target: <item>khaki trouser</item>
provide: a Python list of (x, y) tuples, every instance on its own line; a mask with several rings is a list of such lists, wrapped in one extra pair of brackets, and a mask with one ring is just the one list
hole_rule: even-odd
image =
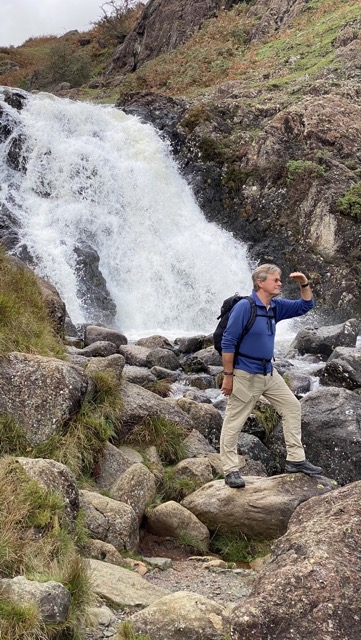
[(235, 368), (234, 373), (232, 394), (229, 396), (220, 439), (220, 451), (223, 467), (224, 475), (239, 469), (237, 449), (238, 436), (244, 424), (251, 412), (256, 402), (262, 395), (270, 402), (282, 417), (284, 435), (287, 453), (287, 461), (301, 461), (305, 459), (305, 455), (301, 440), (301, 405), (278, 372), (274, 369), (272, 374), (263, 375), (251, 374)]

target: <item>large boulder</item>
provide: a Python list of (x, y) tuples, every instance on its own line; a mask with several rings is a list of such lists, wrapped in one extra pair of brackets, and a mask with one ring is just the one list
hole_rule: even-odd
[(40, 444), (56, 433), (78, 412), (88, 387), (88, 379), (81, 369), (76, 366), (57, 359), (20, 353), (12, 353), (0, 357), (0, 413), (7, 415), (14, 419), (24, 431), (31, 444)]
[(171, 406), (177, 406), (188, 415), (191, 420), (194, 427), (198, 431), (204, 436), (211, 446), (217, 449), (219, 447), (219, 443), (223, 420), (219, 411), (209, 404), (196, 402), (190, 399), (182, 397), (175, 400), (173, 399), (167, 399), (166, 403)]
[(155, 496), (156, 492), (156, 482), (154, 476), (143, 463), (135, 463), (118, 478), (109, 489), (109, 495), (114, 499), (125, 503), (131, 507), (135, 513), (139, 522), (141, 521), (147, 506), (151, 503)]
[(139, 526), (138, 519), (134, 511), (129, 505), (99, 494), (99, 493), (82, 490), (80, 493), (80, 504), (85, 514), (85, 524), (88, 530), (93, 537), (113, 545), (119, 551), (135, 551), (139, 542)]
[(309, 477), (301, 473), (275, 476), (270, 478), (256, 477), (249, 476), (245, 477), (246, 485), (244, 489), (230, 489), (223, 480), (216, 480), (205, 485), (182, 500), (182, 505), (191, 512), (212, 531), (219, 531), (223, 533), (239, 533), (251, 539), (258, 539), (269, 540), (279, 537), (286, 531), (289, 519), (298, 505), (314, 496), (329, 492), (337, 486), (326, 478), (316, 477)]
[(122, 406), (119, 417), (118, 436), (121, 439), (131, 432), (134, 427), (144, 422), (147, 418), (156, 417), (161, 417), (172, 422), (189, 431), (193, 428), (193, 421), (184, 411), (149, 391), (135, 384), (123, 382), (120, 392), (122, 400)]
[(91, 586), (93, 590), (100, 598), (105, 600), (119, 608), (132, 608), (137, 609), (146, 607), (155, 601), (169, 594), (168, 590), (154, 585), (150, 588), (149, 583), (135, 572), (127, 569), (94, 559), (89, 560)]
[(64, 501), (64, 511), (63, 509), (64, 518), (72, 529), (79, 511), (79, 492), (75, 477), (69, 469), (63, 464), (53, 460), (49, 459), (21, 457), (17, 457), (16, 460), (23, 468), (28, 476), (37, 482), (44, 489), (48, 491), (53, 491), (61, 495)]
[(321, 385), (341, 387), (353, 390), (361, 387), (361, 349), (343, 347), (339, 347), (332, 352), (320, 376)]
[(331, 387), (314, 390), (301, 400), (302, 408), (302, 431), (307, 457), (322, 467), (325, 474), (334, 479), (341, 485), (361, 479), (361, 434), (360, 430), (361, 396), (347, 389)]
[(353, 318), (341, 324), (337, 325), (320, 327), (307, 327), (298, 332), (295, 338), (291, 344), (291, 349), (297, 349), (301, 355), (308, 353), (329, 357), (337, 346), (355, 347), (360, 327), (360, 323), (357, 319)]
[[(2, 599), (11, 601), (20, 607), (26, 605), (35, 606), (39, 613), (41, 621), (45, 624), (60, 624), (66, 622), (70, 613), (71, 599), (71, 595), (68, 589), (58, 582), (53, 581), (41, 582), (26, 579), (24, 576), (18, 576), (12, 579), (6, 578), (0, 580), (0, 590)], [(16, 634), (14, 629), (14, 639)]]
[(98, 460), (95, 472), (95, 478), (97, 486), (101, 489), (109, 489), (112, 484), (133, 464), (127, 458), (119, 449), (110, 443), (108, 441), (105, 445), (101, 455)]
[(122, 345), (126, 345), (128, 341), (125, 335), (113, 329), (101, 326), (95, 325), (86, 325), (84, 332), (84, 345), (87, 346), (94, 342), (101, 341), (106, 341), (114, 343), (118, 347)]
[(149, 512), (147, 520), (147, 527), (150, 532), (158, 536), (169, 537), (179, 540), (187, 540), (188, 544), (192, 544), (196, 548), (201, 548), (204, 552), (207, 548), (209, 543), (209, 532), (206, 526), (192, 513), (187, 509), (175, 501), (169, 501), (156, 507)]
[(356, 482), (326, 495), (312, 498), (298, 507), (290, 520), (287, 533), (274, 544), (270, 561), (259, 574), (250, 595), (232, 614), (231, 636), (233, 640), (269, 640), (305, 640), (309, 638), (316, 640), (359, 640), (361, 609), (359, 594), (361, 567), (361, 529), (359, 525), (361, 517), (361, 482)]
[(223, 640), (229, 628), (225, 607), (197, 593), (179, 591), (159, 599), (151, 605), (130, 617), (133, 630), (137, 633), (146, 634), (158, 640), (193, 640)]

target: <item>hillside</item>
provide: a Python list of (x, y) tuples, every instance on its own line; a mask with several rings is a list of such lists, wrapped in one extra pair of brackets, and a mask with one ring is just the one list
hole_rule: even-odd
[[(216, 221), (250, 244), (252, 256), (256, 259), (275, 260), (285, 269), (304, 268), (312, 279), (320, 306), (324, 312), (347, 317), (360, 311), (359, 291), (361, 267), (360, 236), (361, 109), (359, 88), (361, 44), (360, 38), (361, 10), (358, 1), (298, 0), (255, 0), (251, 2), (196, 2), (189, 11), (189, 2), (150, 0), (143, 10), (140, 6), (128, 22), (124, 41), (117, 47), (116, 40), (103, 42), (98, 26), (86, 34), (71, 33), (58, 39), (36, 39), (0, 54), (18, 63), (19, 68), (2, 73), (3, 83), (34, 90), (50, 90), (63, 97), (112, 103), (153, 123), (170, 140), (182, 171), (190, 181), (207, 218)], [(49, 75), (49, 54), (51, 50), (62, 53), (61, 73)]]

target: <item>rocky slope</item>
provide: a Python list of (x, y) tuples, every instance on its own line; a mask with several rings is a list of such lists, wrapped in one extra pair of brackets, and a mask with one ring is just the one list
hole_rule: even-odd
[[(221, 3), (198, 3), (191, 22), (187, 12), (159, 0), (148, 3), (136, 28), (116, 52), (109, 71), (113, 84), (122, 86), (130, 71), (140, 67), (141, 83), (134, 74), (133, 88), (152, 86), (150, 91), (123, 91), (118, 106), (153, 123), (170, 140), (183, 172), (188, 178), (207, 217), (232, 231), (238, 237), (250, 243), (252, 256), (257, 260), (274, 260), (286, 271), (301, 267), (312, 278), (320, 311), (346, 318), (351, 312), (359, 313), (360, 257), (360, 203), (359, 192), (361, 165), (360, 146), (361, 139), (360, 70), (360, 11), (353, 2), (347, 2), (343, 13), (333, 4), (334, 13), (327, 13), (326, 3), (319, 3), (318, 11), (306, 1), (274, 0), (270, 3), (263, 0), (234, 9)], [(164, 89), (151, 83), (147, 62), (161, 53), (177, 47), (194, 33), (197, 20), (200, 30), (207, 16), (220, 23), (227, 10), (234, 20), (234, 29), (243, 27), (246, 40), (243, 68), (237, 67), (230, 80), (207, 89), (197, 88), (198, 97), (190, 99), (173, 95), (164, 79)], [(171, 25), (172, 38), (167, 40), (160, 33), (160, 26)], [(308, 29), (310, 41), (302, 40), (301, 28)]]

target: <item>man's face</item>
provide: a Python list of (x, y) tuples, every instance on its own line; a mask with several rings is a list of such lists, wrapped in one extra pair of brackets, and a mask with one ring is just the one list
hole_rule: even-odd
[(275, 297), (279, 295), (281, 291), (282, 282), (281, 281), (281, 275), (277, 272), (273, 273), (269, 273), (265, 281), (257, 281), (260, 289), (261, 290), (268, 295)]

